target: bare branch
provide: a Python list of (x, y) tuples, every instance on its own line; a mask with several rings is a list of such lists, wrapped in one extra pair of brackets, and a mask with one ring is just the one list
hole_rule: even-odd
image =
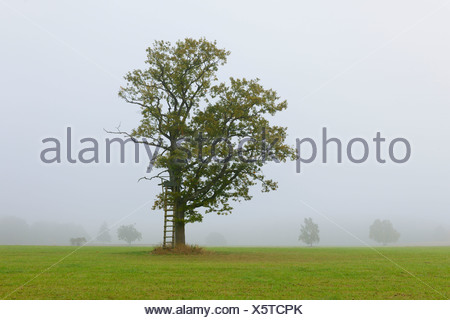
[(132, 135), (127, 132), (123, 131), (120, 131), (120, 124), (117, 128), (116, 126), (117, 131), (111, 131), (104, 129), (103, 129), (106, 133), (113, 134), (117, 134), (124, 135), (133, 141), (134, 143), (145, 144), (152, 146), (153, 146), (164, 149), (165, 150), (169, 150), (169, 148), (168, 147), (163, 145), (162, 143), (162, 139), (159, 139), (158, 143), (157, 145), (154, 141), (156, 140), (153, 140), (153, 142), (150, 142), (146, 140), (139, 140), (137, 139)]

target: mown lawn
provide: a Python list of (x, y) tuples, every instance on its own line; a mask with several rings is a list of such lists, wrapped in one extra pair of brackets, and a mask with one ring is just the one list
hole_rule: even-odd
[(59, 261), (73, 251), (74, 247), (28, 246), (0, 246), (0, 298), (7, 299), (444, 299), (450, 297), (450, 247), (377, 248), (385, 257), (368, 248), (210, 248), (211, 254), (196, 256), (158, 256), (149, 254), (151, 248), (137, 247), (83, 247), (63, 260)]

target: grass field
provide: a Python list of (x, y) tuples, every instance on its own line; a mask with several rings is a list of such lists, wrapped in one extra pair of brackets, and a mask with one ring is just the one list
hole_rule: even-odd
[[(13, 299), (444, 299), (450, 296), (450, 247), (404, 248), (378, 248), (381, 253), (399, 265), (399, 267), (369, 248), (211, 248), (212, 254), (198, 256), (156, 255), (149, 254), (151, 248), (139, 247), (84, 247), (43, 273), (49, 267), (74, 250), (74, 247), (28, 246), (0, 246), (0, 298)], [(21, 286), (42, 272), (39, 276), (22, 287)], [(401, 268), (408, 270), (413, 276)]]

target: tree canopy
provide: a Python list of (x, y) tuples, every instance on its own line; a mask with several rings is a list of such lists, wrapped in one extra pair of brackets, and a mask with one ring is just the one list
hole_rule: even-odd
[(137, 240), (140, 241), (142, 238), (142, 234), (133, 226), (135, 225), (121, 225), (117, 230), (118, 239), (126, 242), (129, 244)]
[(108, 226), (106, 222), (104, 222), (101, 226), (98, 233), (97, 238), (96, 236), (97, 241), (102, 242), (111, 242), (111, 237)]
[(320, 241), (319, 234), (319, 229), (318, 225), (313, 222), (312, 218), (304, 218), (304, 223), (301, 227), (299, 239), (299, 241), (301, 241), (308, 245), (312, 246), (313, 244)]
[[(204, 213), (228, 214), (232, 212), (230, 201), (251, 200), (249, 188), (259, 182), (264, 192), (275, 190), (278, 183), (265, 177), (261, 168), (268, 161), (280, 162), (295, 157), (294, 149), (285, 144), (286, 128), (270, 124), (269, 117), (287, 108), (287, 101), (281, 101), (275, 90), (263, 88), (258, 79), (249, 80), (230, 77), (227, 82), (219, 82), (217, 75), (220, 66), (225, 64), (230, 52), (205, 39), (192, 39), (188, 38), (172, 44), (166, 41), (156, 41), (147, 51), (146, 69), (130, 71), (125, 77), (128, 84), (120, 89), (119, 96), (129, 103), (140, 107), (141, 119), (139, 126), (129, 133), (122, 132), (138, 143), (143, 143), (160, 149), (154, 163), (157, 173), (144, 179), (152, 179), (166, 175), (172, 186), (170, 196), (175, 209), (175, 235), (177, 244), (185, 244), (184, 227), (186, 223), (202, 221)], [(154, 208), (163, 208), (163, 194), (156, 199)]]
[(378, 219), (370, 226), (370, 232), (369, 234), (370, 238), (384, 245), (398, 241), (400, 235), (394, 228), (390, 220), (384, 220), (382, 221)]

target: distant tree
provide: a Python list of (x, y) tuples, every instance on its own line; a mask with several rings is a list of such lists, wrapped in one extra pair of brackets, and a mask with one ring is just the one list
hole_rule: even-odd
[(70, 241), (71, 245), (76, 246), (81, 246), (85, 244), (87, 242), (85, 238), (83, 237), (80, 237), (76, 238), (71, 238)]
[(389, 243), (395, 242), (399, 239), (400, 235), (393, 227), (392, 223), (388, 220), (382, 220), (376, 219), (370, 227), (370, 235), (369, 233), (370, 238), (377, 242), (381, 243), (385, 245)]
[(433, 232), (433, 239), (436, 241), (449, 241), (450, 239), (450, 231), (443, 227), (443, 226), (439, 226), (435, 228)]
[(205, 240), (206, 240), (206, 245), (209, 246), (226, 246), (227, 244), (227, 242), (225, 238), (221, 233), (216, 232), (212, 232), (208, 234)]
[(97, 241), (102, 242), (111, 242), (111, 237), (108, 226), (106, 222), (104, 222), (101, 226), (97, 237)]
[(67, 243), (67, 240), (71, 238), (77, 238), (81, 237), (86, 239), (90, 239), (89, 235), (84, 228), (80, 225), (75, 224), (71, 223), (62, 223), (46, 221), (37, 221), (30, 226), (30, 236), (33, 240), (32, 244), (50, 245), (54, 245)]
[(141, 241), (142, 237), (142, 236), (140, 232), (136, 230), (134, 226), (132, 225), (124, 225), (120, 227), (119, 227), (117, 231), (118, 239), (126, 242), (130, 245), (133, 242), (137, 240)]
[(71, 238), (84, 237), (85, 239), (89, 239), (89, 235), (81, 225), (70, 223), (61, 223), (45, 221), (37, 221), (29, 225), (26, 221), (20, 218), (12, 216), (6, 216), (4, 217), (0, 217), (0, 245), (23, 245), (27, 244), (38, 245), (67, 245)]
[(304, 225), (301, 226), (299, 241), (301, 241), (311, 246), (312, 246), (312, 244), (316, 242), (318, 243), (320, 241), (319, 234), (319, 229), (318, 225), (313, 222), (312, 218), (305, 218), (304, 221)]
[(4, 217), (0, 217), (0, 245), (11, 245), (32, 244), (33, 240), (30, 236), (30, 230), (28, 225), (26, 221), (20, 218), (12, 216), (8, 216)]

